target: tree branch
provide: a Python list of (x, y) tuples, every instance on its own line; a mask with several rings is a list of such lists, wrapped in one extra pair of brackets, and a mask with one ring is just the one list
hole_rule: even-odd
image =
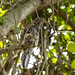
[(67, 20), (67, 22), (73, 29), (75, 32), (75, 23), (73, 23), (68, 17), (68, 21), (67, 19), (67, 15), (62, 12), (62, 11), (58, 9), (58, 15), (64, 19), (66, 22)]
[(24, 48), (35, 47), (34, 43), (30, 44), (21, 45), (23, 44), (16, 45), (13, 45), (9, 47), (4, 49), (0, 49), (0, 55), (4, 53), (9, 52), (12, 47), (14, 49), (11, 51), (17, 51), (15, 50), (23, 49), (23, 47), (24, 45)]
[[(15, 16), (16, 21), (16, 25), (24, 19), (30, 14), (36, 10), (46, 6), (49, 5), (44, 2), (41, 1), (43, 0), (29, 0), (24, 3), (19, 2), (14, 8)], [(3, 32), (3, 35), (7, 35), (7, 34), (15, 25), (15, 23), (12, 10), (10, 10), (10, 11), (6, 13), (3, 17), (4, 21), (4, 24), (2, 25), (0, 25), (0, 30), (4, 31)], [(63, 1), (61, 0), (56, 0), (58, 1), (54, 0), (52, 1), (55, 3), (59, 1)]]

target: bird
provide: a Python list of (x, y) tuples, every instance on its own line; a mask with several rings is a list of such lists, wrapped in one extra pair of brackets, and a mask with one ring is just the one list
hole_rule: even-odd
[[(26, 32), (25, 37), (24, 35), (24, 39), (22, 43), (23, 44), (27, 44), (34, 43), (35, 45), (35, 47), (37, 47), (39, 42), (39, 32), (41, 25), (41, 24), (43, 20), (42, 18), (36, 18), (34, 22), (28, 29)], [(22, 66), (24, 70), (27, 69), (28, 64), (31, 53), (32, 55), (33, 48), (29, 47), (31, 48), (25, 48), (23, 51), (23, 53), (21, 59)]]

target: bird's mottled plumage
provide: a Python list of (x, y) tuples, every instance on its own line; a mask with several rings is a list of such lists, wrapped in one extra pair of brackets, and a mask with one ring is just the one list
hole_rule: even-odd
[[(24, 39), (22, 43), (23, 44), (35, 43), (35, 46), (38, 46), (39, 40), (39, 31), (40, 23), (44, 20), (42, 19), (37, 18), (34, 22), (32, 26), (30, 27), (29, 28), (26, 33), (24, 37)], [(30, 55), (32, 52), (33, 48), (27, 48), (25, 49), (24, 50), (24, 51), (22, 55), (22, 58), (21, 59), (23, 68), (26, 69), (28, 64), (28, 62)]]

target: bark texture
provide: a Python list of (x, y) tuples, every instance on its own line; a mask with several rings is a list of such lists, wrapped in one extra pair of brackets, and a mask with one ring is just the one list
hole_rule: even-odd
[[(2, 25), (0, 25), (0, 29), (3, 33), (3, 35), (7, 35), (8, 32), (16, 25), (24, 19), (33, 12), (37, 10), (38, 9), (40, 9), (48, 5), (45, 1), (41, 0), (29, 0), (25, 2), (24, 3), (20, 2), (13, 8), (13, 11), (11, 7), (10, 11), (6, 12), (7, 13), (3, 16), (4, 22), (4, 24)], [(54, 4), (59, 1), (63, 1), (61, 0), (53, 0), (53, 2)], [(14, 10), (15, 16), (16, 24), (15, 24), (13, 12)], [(52, 1), (50, 0), (46, 1), (50, 3)]]

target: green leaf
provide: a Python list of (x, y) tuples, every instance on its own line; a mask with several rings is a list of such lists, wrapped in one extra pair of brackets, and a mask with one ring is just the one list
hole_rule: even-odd
[(27, 16), (27, 20), (31, 23), (32, 23), (32, 16)]
[(56, 64), (55, 63), (57, 62), (57, 58), (52, 58), (52, 63)]
[(21, 59), (20, 57), (18, 60), (18, 63), (20, 63)]
[(54, 16), (55, 22), (57, 22), (57, 18), (58, 17)]
[(2, 8), (0, 8), (0, 17), (2, 17), (6, 12), (6, 10), (2, 10)]
[(67, 73), (63, 73), (63, 75), (67, 75)]
[(65, 67), (67, 68), (68, 66), (66, 63)]
[(52, 57), (51, 56), (49, 52), (48, 53), (48, 58)]
[(69, 35), (67, 34), (65, 37), (66, 40), (69, 39)]
[(75, 43), (69, 43), (67, 49), (68, 47), (68, 51), (71, 52), (75, 52)]
[(75, 58), (72, 62), (71, 67), (73, 69), (75, 69)]
[(72, 28), (73, 27), (69, 26), (68, 25), (67, 30), (72, 30)]
[(3, 24), (4, 22), (3, 18), (1, 16), (0, 18), (0, 24)]
[(0, 47), (2, 50), (3, 46), (3, 41), (0, 41)]
[(19, 23), (18, 26), (19, 30), (21, 27), (21, 23)]
[(8, 57), (8, 53), (6, 53), (6, 57)]

